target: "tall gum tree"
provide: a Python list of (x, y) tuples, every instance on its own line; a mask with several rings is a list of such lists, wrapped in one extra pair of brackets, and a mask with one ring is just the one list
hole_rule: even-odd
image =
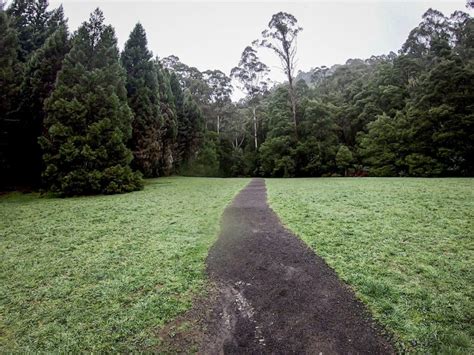
[(253, 129), (254, 146), (256, 151), (258, 148), (258, 122), (256, 112), (257, 101), (260, 96), (267, 92), (270, 82), (268, 78), (269, 68), (258, 58), (256, 50), (250, 46), (247, 46), (242, 53), (238, 66), (233, 68), (231, 72), (231, 77), (237, 79), (241, 84), (241, 88), (247, 95), (249, 103), (252, 107)]
[(216, 117), (216, 131), (219, 136), (221, 129), (221, 124), (224, 107), (231, 102), (231, 96), (233, 89), (230, 78), (226, 74), (219, 70), (208, 70), (202, 73), (205, 80), (210, 90), (210, 101), (212, 106), (214, 106), (214, 110)]
[(263, 39), (254, 41), (253, 43), (269, 49), (273, 51), (281, 61), (282, 69), (288, 80), (288, 88), (290, 100), (295, 133), (296, 138), (298, 139), (297, 103), (294, 81), (294, 76), (296, 64), (297, 42), (297, 35), (304, 29), (297, 25), (297, 19), (291, 14), (284, 12), (280, 12), (273, 15), (268, 25), (268, 29), (264, 30), (262, 34)]

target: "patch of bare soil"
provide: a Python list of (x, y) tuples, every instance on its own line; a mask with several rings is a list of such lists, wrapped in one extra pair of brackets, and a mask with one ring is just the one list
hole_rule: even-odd
[(213, 285), (207, 296), (196, 301), (193, 309), (161, 330), (159, 335), (163, 342), (163, 350), (173, 352), (193, 352), (209, 354), (259, 353), (356, 354), (379, 354), (394, 353), (393, 348), (373, 321), (363, 305), (356, 298), (352, 290), (339, 280), (334, 271), (299, 239), (282, 226), (277, 216), (267, 204), (265, 183), (263, 179), (253, 179), (249, 185), (239, 193), (230, 206), (224, 211), (220, 237), (209, 253), (207, 261), (207, 270)]

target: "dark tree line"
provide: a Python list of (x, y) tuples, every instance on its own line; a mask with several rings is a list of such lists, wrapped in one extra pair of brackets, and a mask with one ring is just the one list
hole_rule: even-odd
[[(2, 187), (32, 186), (68, 195), (126, 192), (142, 188), (142, 177), (155, 177), (178, 173), (203, 176), (320, 176), (343, 175), (406, 176), (472, 176), (474, 172), (474, 22), (468, 14), (458, 11), (448, 17), (435, 10), (427, 10), (419, 26), (413, 29), (398, 54), (392, 53), (363, 60), (350, 58), (345, 64), (318, 68), (296, 75), (296, 38), (302, 29), (292, 15), (281, 12), (273, 16), (261, 38), (244, 49), (240, 60), (229, 76), (218, 70), (201, 71), (180, 61), (178, 57), (157, 58), (148, 49), (145, 30), (141, 24), (136, 25), (120, 54), (113, 27), (105, 24), (102, 12), (98, 9), (73, 34), (69, 33), (62, 8), (49, 10), (47, 0), (14, 0), (8, 8), (0, 10), (0, 172)], [(270, 49), (280, 60), (288, 82), (272, 86), (268, 78), (269, 68), (258, 58), (258, 51)], [(232, 78), (247, 96), (238, 102), (232, 102)]]
[(25, 186), (39, 187), (65, 195), (125, 192), (140, 189), (142, 185), (141, 177), (155, 177), (177, 172), (182, 166), (194, 164), (205, 136), (204, 116), (193, 95), (180, 82), (179, 73), (170, 72), (148, 49), (145, 31), (139, 23), (133, 30), (121, 54), (119, 52), (113, 27), (105, 24), (102, 12), (98, 8), (71, 36), (61, 7), (50, 11), (46, 0), (14, 0), (8, 9), (0, 8), (0, 144), (1, 182), (2, 188)]
[(41, 171), (41, 152), (38, 142), (38, 137), (42, 135), (44, 114), (43, 105), (44, 101), (50, 94), (53, 88), (57, 73), (61, 67), (65, 55), (69, 50), (69, 42), (66, 24), (61, 7), (52, 11), (48, 11), (48, 1), (14, 1), (6, 11), (0, 11), (0, 60), (1, 64), (0, 73), (0, 147), (1, 177), (2, 181), (8, 181), (13, 179), (21, 184), (26, 183), (31, 183), (33, 175), (37, 181)]

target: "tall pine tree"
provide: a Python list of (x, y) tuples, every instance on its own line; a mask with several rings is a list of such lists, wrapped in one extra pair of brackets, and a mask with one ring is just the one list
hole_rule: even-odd
[(41, 148), (38, 143), (38, 138), (43, 134), (43, 123), (45, 114), (43, 108), (45, 99), (50, 95), (54, 87), (57, 74), (61, 68), (65, 55), (69, 52), (70, 46), (67, 28), (61, 25), (58, 30), (49, 37), (41, 48), (34, 52), (26, 64), (24, 73), (24, 77), (21, 89), (21, 96), (20, 111), (23, 118), (21, 123), (22, 135), (21, 144), (18, 148), (19, 157), (21, 162), (20, 171), (31, 182), (35, 184), (39, 182), (42, 168)]
[[(10, 93), (11, 98), (10, 103), (15, 109), (10, 115), (6, 129), (8, 137), (4, 150), (8, 152), (9, 179), (15, 181), (14, 185), (30, 186), (39, 184), (41, 156), (37, 140), (40, 133), (43, 114), (43, 99), (49, 95), (51, 89), (46, 90), (43, 94), (39, 94), (37, 90), (48, 87), (50, 83), (54, 83), (56, 73), (59, 68), (55, 67), (51, 75), (52, 79), (39, 77), (44, 74), (44, 70), (37, 67), (39, 58), (34, 58), (47, 41), (57, 30), (66, 26), (62, 6), (49, 12), (47, 0), (14, 0), (6, 11), (9, 16), (11, 27), (16, 31), (18, 40), (15, 49), (18, 59), (25, 70), (21, 75), (17, 72), (18, 90)], [(52, 54), (50, 50), (48, 54), (55, 58), (40, 58), (42, 60), (54, 62), (57, 57), (56, 53)], [(59, 63), (65, 53), (59, 57)], [(42, 80), (48, 81), (43, 85)], [(42, 96), (40, 101), (38, 94)]]
[(121, 56), (121, 60), (127, 74), (127, 81), (126, 85), (128, 96), (128, 103), (133, 112), (131, 148), (134, 156), (133, 166), (139, 170), (147, 177), (153, 177), (158, 176), (160, 168), (161, 149), (160, 138), (160, 131), (162, 124), (162, 118), (160, 110), (160, 104), (159, 89), (157, 75), (152, 58), (152, 54), (147, 47), (147, 40), (145, 30), (139, 22), (132, 31), (123, 51)]
[(181, 86), (179, 79), (176, 73), (172, 72), (170, 74), (170, 87), (173, 94), (174, 104), (176, 109), (177, 129), (176, 163), (178, 170), (181, 164), (182, 164), (185, 157), (185, 153), (187, 141), (187, 128), (188, 122), (184, 114), (184, 93)]
[(183, 114), (183, 119), (180, 125), (180, 137), (179, 141), (183, 142), (182, 151), (184, 161), (191, 163), (196, 157), (197, 152), (204, 139), (205, 125), (204, 118), (200, 109), (188, 89), (186, 89), (184, 93)]
[(12, 170), (12, 150), (13, 134), (16, 127), (14, 118), (17, 107), (19, 95), (21, 73), (22, 67), (17, 56), (19, 45), (16, 31), (11, 26), (6, 13), (0, 9), (0, 184), (4, 185), (11, 180)]
[(177, 115), (173, 94), (170, 82), (170, 75), (168, 71), (162, 67), (161, 63), (157, 59), (155, 62), (155, 69), (157, 74), (160, 92), (160, 102), (161, 112), (163, 119), (163, 123), (160, 136), (161, 137), (162, 151), (160, 166), (160, 175), (168, 175), (172, 173), (177, 160), (176, 155), (176, 142), (178, 130)]
[(127, 103), (127, 94), (125, 86), (125, 74), (120, 64), (116, 38), (113, 27), (104, 24), (103, 13), (97, 8), (91, 15), (90, 19), (79, 28), (72, 41), (72, 49), (65, 58), (62, 69), (58, 74), (56, 86), (50, 97), (46, 101), (45, 105), (47, 116), (45, 120), (46, 133), (41, 140), (45, 169), (43, 176), (48, 188), (64, 195), (71, 195), (105, 193), (119, 193), (135, 190), (141, 187), (140, 175), (131, 171), (130, 164), (133, 155), (125, 145), (131, 135), (131, 123), (132, 115)]
[(29, 56), (43, 45), (48, 37), (54, 33), (58, 28), (66, 24), (64, 18), (62, 6), (51, 11), (47, 9), (49, 4), (48, 0), (14, 0), (7, 10), (7, 12), (11, 19), (13, 27), (17, 30), (19, 39), (20, 46), (18, 50), (20, 60), (26, 62)]

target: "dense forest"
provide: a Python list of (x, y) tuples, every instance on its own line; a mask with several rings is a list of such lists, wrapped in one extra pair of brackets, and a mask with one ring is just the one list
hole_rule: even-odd
[[(50, 9), (47, 0), (13, 0), (9, 7), (0, 4), (0, 172), (2, 189), (23, 187), (36, 188), (68, 195), (127, 192), (140, 189), (145, 178), (175, 174), (205, 176), (256, 176), (279, 177), (320, 176), (474, 176), (474, 21), (468, 13), (458, 11), (448, 16), (430, 8), (398, 52), (364, 59), (349, 59), (346, 64), (315, 68), (308, 72), (295, 73), (297, 56), (296, 38), (302, 29), (291, 14), (281, 12), (273, 15), (267, 27), (236, 59), (236, 66), (228, 75), (219, 70), (201, 71), (180, 61), (177, 56), (155, 57), (148, 47), (145, 29), (138, 22), (120, 53), (113, 26), (106, 24), (103, 13), (98, 8), (74, 33), (70, 32), (62, 8)], [(272, 51), (280, 60), (288, 81), (273, 84), (269, 79), (269, 67), (259, 59), (259, 51)], [(233, 84), (247, 95), (238, 102), (232, 102)]]

